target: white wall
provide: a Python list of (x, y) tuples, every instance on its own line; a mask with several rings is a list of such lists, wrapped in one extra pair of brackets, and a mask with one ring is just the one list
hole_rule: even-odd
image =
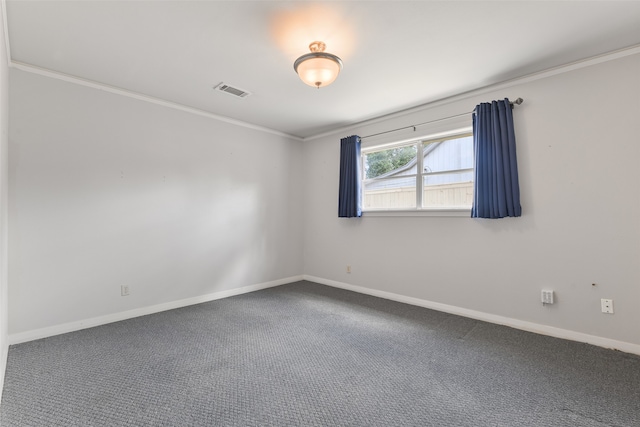
[(5, 40), (4, 21), (0, 12), (0, 398), (2, 394), (8, 349), (8, 299), (7, 262), (8, 222), (7, 208), (8, 204), (8, 115), (9, 89), (8, 78), (8, 61)]
[[(640, 211), (637, 186), (640, 177), (638, 136), (640, 55), (633, 55), (476, 94), (355, 127), (302, 144), (287, 138), (243, 128), (132, 99), (11, 69), (9, 160), (9, 333), (13, 336), (130, 311), (257, 284), (273, 283), (302, 275), (329, 283), (379, 292), (506, 319), (569, 332), (575, 337), (592, 336), (640, 347)], [(337, 218), (339, 138), (353, 133), (364, 135), (470, 111), (478, 102), (506, 97), (526, 99), (515, 111), (523, 211), (521, 219), (477, 220), (461, 217), (391, 217)], [(543, 287), (556, 290), (557, 304), (545, 308), (538, 301)], [(464, 118), (420, 128), (419, 134), (442, 130), (452, 123), (468, 124)], [(614, 298), (615, 315), (600, 314), (600, 298)], [(130, 285), (131, 296), (120, 297), (120, 284)], [(414, 133), (400, 132), (386, 138), (404, 138)], [(2, 338), (6, 349), (6, 321)], [(6, 241), (6, 215), (2, 223)]]
[[(237, 126), (102, 91), (11, 69), (10, 116), (10, 174), (9, 189), (11, 233), (9, 243), (9, 334), (19, 334), (69, 324), (80, 326), (85, 320), (259, 284), (271, 283), (302, 275), (302, 143), (291, 139)], [(120, 285), (130, 285), (130, 296), (120, 297)]]
[[(560, 336), (605, 338), (605, 342), (619, 342), (628, 351), (640, 351), (640, 206), (638, 185), (640, 181), (640, 119), (640, 55), (636, 54), (568, 72), (524, 81), (502, 89), (488, 90), (433, 107), (354, 128), (305, 143), (305, 169), (307, 174), (304, 275), (337, 286), (356, 286), (374, 293), (385, 292), (477, 314), (486, 319), (507, 319), (509, 324), (541, 325)], [(358, 219), (337, 218), (337, 197), (339, 162), (339, 138), (353, 134), (365, 135), (471, 111), (477, 103), (506, 97), (526, 99), (524, 104), (514, 109), (522, 195), (523, 217), (498, 220), (480, 220), (463, 217), (365, 217)], [(540, 302), (540, 289), (555, 289), (557, 304), (545, 307)], [(600, 298), (614, 299), (615, 315), (600, 314)], [(447, 121), (432, 125), (432, 131), (441, 130)], [(404, 139), (408, 132), (400, 132), (392, 138)], [(347, 275), (345, 265), (351, 265), (352, 273)]]

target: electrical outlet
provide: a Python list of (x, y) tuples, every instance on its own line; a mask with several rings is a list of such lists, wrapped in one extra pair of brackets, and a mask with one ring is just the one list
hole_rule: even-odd
[(351, 267), (352, 266), (348, 265), (346, 267), (346, 273), (350, 274), (351, 272)]
[(553, 304), (554, 302), (554, 291), (552, 290), (542, 290), (541, 293), (541, 302), (544, 304)]
[(614, 312), (613, 304), (613, 300), (611, 299), (601, 299), (601, 309), (602, 313), (604, 313), (613, 314)]
[(121, 296), (128, 296), (129, 294), (129, 286), (127, 285), (121, 285)]

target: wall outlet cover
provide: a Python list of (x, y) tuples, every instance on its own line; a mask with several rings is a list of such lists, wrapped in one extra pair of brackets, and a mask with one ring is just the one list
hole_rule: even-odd
[(541, 293), (541, 302), (544, 304), (553, 304), (554, 302), (554, 291), (552, 290), (542, 290)]
[(601, 299), (601, 310), (603, 313), (612, 314), (614, 313), (613, 304), (613, 300), (611, 299)]

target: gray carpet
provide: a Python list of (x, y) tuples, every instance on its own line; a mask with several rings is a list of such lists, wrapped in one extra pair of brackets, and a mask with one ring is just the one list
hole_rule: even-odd
[(640, 426), (640, 357), (583, 344), (538, 335), (306, 282), (299, 282), (239, 296), (26, 343), (10, 347), (0, 418), (2, 426), (457, 426)]

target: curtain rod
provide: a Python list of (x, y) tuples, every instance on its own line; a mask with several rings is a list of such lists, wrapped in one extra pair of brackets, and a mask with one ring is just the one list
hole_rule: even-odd
[[(475, 109), (473, 111), (456, 115), (434, 120), (428, 121), (413, 125), (407, 126), (386, 131), (362, 137), (360, 138), (363, 139), (381, 135), (398, 131), (412, 128), (416, 131), (416, 127), (437, 122), (454, 118), (465, 116), (474, 113)], [(520, 97), (510, 103), (512, 109), (516, 105), (520, 105), (525, 101)]]

